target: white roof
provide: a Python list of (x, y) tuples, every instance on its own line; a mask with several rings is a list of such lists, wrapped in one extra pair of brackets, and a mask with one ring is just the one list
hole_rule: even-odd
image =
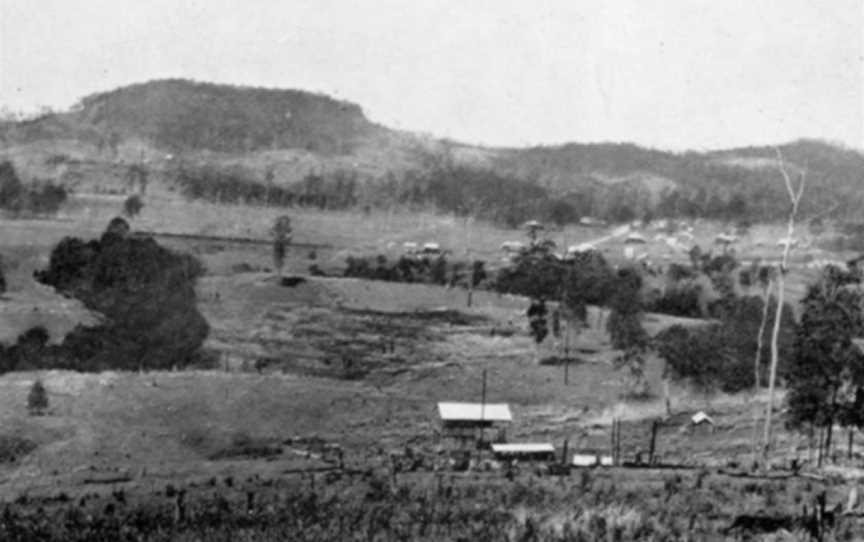
[(724, 243), (732, 243), (737, 241), (737, 237), (729, 234), (722, 233), (715, 236), (715, 242)]
[(543, 226), (539, 221), (535, 220), (529, 220), (531, 221), (527, 221), (524, 225), (524, 227), (531, 228), (543, 228)]
[(415, 242), (404, 242), (403, 245), (404, 248), (417, 248), (418, 244)]
[(424, 250), (440, 250), (440, 246), (438, 243), (432, 242), (428, 242), (423, 245)]
[(624, 243), (645, 243), (646, 241), (645, 237), (639, 233), (635, 232), (628, 234)]
[(591, 251), (596, 250), (596, 246), (594, 244), (587, 242), (583, 243), (576, 245), (571, 245), (567, 250), (568, 253), (582, 253)]
[(691, 421), (695, 424), (708, 423), (712, 424), (714, 423), (711, 417), (707, 415), (704, 411), (699, 411), (691, 417)]
[(519, 241), (506, 241), (501, 244), (501, 249), (505, 250), (508, 249), (520, 249), (525, 247), (527, 245), (523, 242)]
[(507, 444), (492, 444), (492, 450), (496, 453), (545, 453), (550, 452), (554, 453), (555, 449), (553, 445), (548, 443), (511, 443)]
[(613, 462), (612, 457), (608, 455), (584, 454), (574, 454), (572, 460), (572, 466), (587, 467), (599, 465), (604, 466), (612, 466)]
[(512, 421), (512, 416), (510, 412), (509, 405), (505, 403), (500, 404), (488, 403), (484, 404), (478, 403), (446, 402), (438, 402), (438, 408), (441, 419), (447, 421)]
[(583, 467), (594, 466), (598, 464), (598, 456), (594, 454), (574, 454), (572, 458), (572, 465), (577, 466)]

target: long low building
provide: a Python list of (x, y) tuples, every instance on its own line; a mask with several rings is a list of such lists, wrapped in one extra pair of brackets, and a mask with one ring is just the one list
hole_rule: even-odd
[(553, 445), (548, 443), (500, 443), (491, 445), (492, 453), (499, 459), (547, 460), (553, 460), (555, 456), (555, 449)]

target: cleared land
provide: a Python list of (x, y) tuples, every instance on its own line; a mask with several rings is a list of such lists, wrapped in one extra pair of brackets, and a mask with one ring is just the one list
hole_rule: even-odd
[[(651, 420), (663, 414), (662, 398), (625, 401), (626, 375), (614, 370), (601, 310), (591, 309), (590, 325), (572, 345), (580, 361), (569, 366), (569, 383), (564, 383), (564, 367), (539, 365), (538, 356), (555, 351), (551, 340), (539, 351), (527, 334), (526, 299), (476, 291), (470, 308), (463, 289), (312, 276), (291, 287), (281, 285), (270, 268), (269, 246), (175, 238), (163, 243), (198, 255), (209, 269), (198, 288), (200, 306), (212, 329), (206, 345), (219, 353), (219, 368), (203, 371), (81, 374), (58, 371), (7, 374), (0, 377), (0, 434), (14, 450), (0, 466), (0, 496), (8, 500), (28, 496), (107, 494), (118, 488), (145, 496), (168, 484), (202, 484), (215, 477), (272, 479), (289, 486), (303, 483), (295, 472), (332, 467), (315, 453), (323, 442), (342, 445), (348, 468), (387, 468), (389, 453), (411, 446), (427, 457), (438, 457), (436, 402), (442, 400), (479, 400), (484, 370), (488, 375), (488, 401), (510, 403), (516, 416), (507, 436), (514, 441), (550, 441), (560, 448), (566, 439), (571, 450), (608, 450), (611, 419), (622, 419), (622, 453), (628, 459), (648, 447)], [(1, 248), (11, 289), (0, 304), (0, 340), (10, 340), (32, 325), (46, 325), (55, 341), (76, 324), (97, 318), (75, 303), (33, 282), (32, 271), (45, 265), (52, 245), (65, 235), (96, 236), (119, 210), (122, 198), (79, 198), (58, 221), (4, 220)], [(347, 254), (398, 253), (402, 241), (437, 241), (458, 253), (491, 260), (499, 257), (499, 244), (520, 234), (446, 217), (400, 215), (389, 217), (291, 211), (297, 241), (322, 245), (311, 259), (308, 249), (291, 251), (286, 272), (303, 274), (312, 262), (335, 272)], [(661, 428), (656, 449), (661, 461), (696, 467), (734, 468), (750, 461), (753, 426), (751, 398), (747, 395), (702, 397), (673, 386), (673, 405), (679, 414)], [(154, 196), (132, 226), (139, 230), (264, 238), (278, 210), (177, 202)], [(719, 507), (705, 532), (761, 505), (766, 510), (792, 510), (795, 492), (807, 496), (817, 489), (791, 489), (774, 502), (761, 492)], [(603, 474), (589, 483), (593, 487), (608, 475), (613, 492), (642, 483), (660, 488), (679, 473)], [(808, 440), (783, 430), (781, 415), (777, 421), (778, 461), (809, 456)], [(33, 417), (26, 413), (26, 394), (35, 378), (43, 379), (51, 400), (48, 415)], [(684, 430), (689, 413), (708, 408), (717, 421), (715, 431)], [(597, 230), (578, 228), (558, 233), (569, 244), (592, 239)], [(685, 320), (649, 314), (645, 323), (651, 333)], [(554, 501), (556, 510), (571, 498), (549, 494), (539, 503), (519, 505), (532, 514)], [(653, 392), (660, 394), (661, 360), (649, 359), (648, 378)], [(715, 472), (706, 487), (734, 496), (734, 484)], [(401, 479), (415, 489), (436, 484), (431, 474)], [(798, 273), (790, 291), (793, 298), (801, 294), (809, 270)], [(471, 491), (498, 491), (499, 478), (491, 476)], [(840, 481), (829, 484), (834, 502), (849, 488)], [(680, 483), (682, 496), (696, 490), (693, 481)], [(608, 250), (620, 253), (623, 247), (613, 243)], [(550, 483), (541, 482), (542, 492), (552, 491)], [(572, 476), (564, 485), (582, 483)]]

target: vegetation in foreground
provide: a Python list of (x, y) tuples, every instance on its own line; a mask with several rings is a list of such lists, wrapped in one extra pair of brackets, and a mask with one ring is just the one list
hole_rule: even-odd
[(151, 495), (116, 489), (109, 495), (88, 494), (73, 498), (63, 493), (45, 499), (23, 497), (5, 506), (0, 518), (0, 538), (10, 541), (38, 540), (79, 541), (122, 540), (159, 541), (266, 540), (329, 541), (333, 540), (502, 541), (535, 542), (613, 540), (690, 540), (732, 535), (745, 537), (785, 530), (801, 541), (819, 535), (821, 540), (854, 540), (861, 528), (855, 517), (841, 517), (834, 506), (840, 495), (830, 492), (825, 520), (816, 522), (811, 514), (816, 497), (826, 489), (822, 483), (799, 479), (757, 481), (731, 478), (702, 471), (656, 472), (584, 470), (557, 479), (522, 474), (510, 480), (489, 473), (467, 477), (442, 474), (390, 473), (372, 470), (352, 473), (335, 472), (268, 479), (213, 478), (206, 482), (180, 487), (169, 485)]

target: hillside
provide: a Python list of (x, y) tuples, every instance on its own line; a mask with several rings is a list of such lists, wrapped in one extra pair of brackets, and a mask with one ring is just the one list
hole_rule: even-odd
[[(720, 151), (674, 153), (623, 143), (582, 143), (524, 148), (497, 148), (472, 146), (389, 129), (368, 121), (359, 105), (304, 91), (250, 88), (177, 80), (163, 80), (137, 84), (83, 98), (73, 110), (0, 125), (0, 155), (13, 160), (25, 178), (53, 178), (76, 187), (83, 180), (101, 179), (82, 188), (122, 192), (126, 166), (142, 162), (157, 182), (193, 197), (222, 198), (230, 191), (235, 201), (259, 202), (263, 197), (282, 205), (308, 204), (326, 208), (411, 206), (472, 215), (510, 225), (532, 216), (564, 224), (588, 215), (618, 221), (657, 216), (694, 217), (753, 222), (778, 219), (786, 213), (785, 188), (776, 169), (776, 150), (769, 147), (748, 147)], [(853, 220), (864, 201), (859, 185), (864, 178), (864, 154), (818, 141), (802, 140), (779, 146), (792, 172), (807, 170), (809, 186), (801, 211), (804, 218), (823, 214), (839, 220)], [(226, 189), (225, 183), (243, 185), (243, 189)], [(264, 185), (283, 190), (275, 195)]]

